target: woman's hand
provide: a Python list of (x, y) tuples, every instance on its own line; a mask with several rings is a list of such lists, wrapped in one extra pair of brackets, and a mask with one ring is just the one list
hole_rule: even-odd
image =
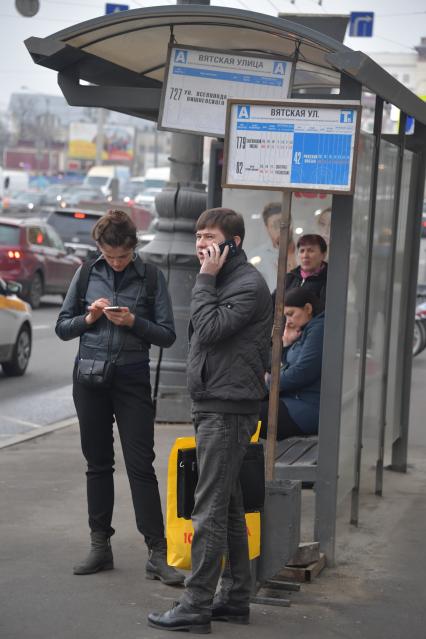
[(120, 307), (120, 310), (115, 311), (107, 310), (103, 310), (104, 315), (116, 326), (125, 326), (130, 328), (133, 326), (135, 319), (135, 314), (131, 313), (128, 307)]
[(92, 303), (88, 308), (89, 313), (86, 315), (85, 320), (88, 325), (92, 324), (96, 322), (103, 314), (103, 310), (106, 306), (110, 306), (111, 304), (110, 300), (103, 298), (99, 298)]
[(291, 328), (286, 324), (282, 339), (283, 347), (285, 348), (290, 346), (299, 338), (301, 333), (301, 329), (299, 328)]

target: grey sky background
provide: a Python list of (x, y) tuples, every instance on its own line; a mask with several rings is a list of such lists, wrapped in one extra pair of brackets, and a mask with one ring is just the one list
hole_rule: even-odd
[[(61, 94), (56, 82), (56, 72), (39, 67), (33, 63), (23, 43), (26, 38), (32, 36), (45, 37), (74, 24), (101, 16), (105, 11), (105, 0), (40, 0), (40, 11), (34, 18), (23, 18), (16, 12), (14, 0), (0, 0), (0, 110), (6, 109), (11, 93), (20, 90), (24, 87), (30, 91), (57, 95)], [(295, 0), (294, 4), (288, 0), (211, 0), (211, 5), (224, 6), (262, 12), (273, 16), (279, 12), (296, 13), (346, 14), (352, 11), (375, 11), (374, 38), (345, 38), (345, 45), (368, 53), (381, 51), (410, 52), (419, 43), (422, 36), (426, 37), (426, 0), (322, 0), (322, 6), (318, 6), (318, 0)], [(118, 0), (122, 4), (127, 4), (132, 9), (150, 6), (157, 6), (175, 4), (164, 0), (151, 1), (143, 0)]]

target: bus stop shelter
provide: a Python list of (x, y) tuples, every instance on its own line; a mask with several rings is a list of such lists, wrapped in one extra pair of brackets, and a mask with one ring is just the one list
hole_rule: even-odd
[[(243, 53), (286, 56), (296, 65), (290, 98), (348, 100), (360, 101), (364, 109), (357, 155), (356, 187), (352, 195), (332, 195), (332, 201), (318, 455), (315, 482), (314, 536), (329, 561), (334, 562), (337, 507), (350, 504), (350, 521), (358, 523), (360, 478), (365, 489), (381, 495), (386, 488), (386, 465), (397, 471), (406, 472), (413, 329), (422, 207), (424, 192), (426, 140), (426, 104), (364, 54), (348, 48), (328, 36), (291, 21), (241, 10), (195, 5), (153, 7), (118, 13), (75, 25), (43, 39), (34, 36), (25, 42), (34, 62), (57, 72), (59, 85), (69, 105), (106, 108), (154, 121), (158, 119), (169, 43)], [(167, 396), (178, 406), (178, 397), (184, 394), (184, 358), (189, 296), (196, 269), (192, 246), (193, 225), (205, 202), (199, 189), (196, 206), (161, 212), (158, 233), (146, 252), (167, 274), (175, 311), (179, 344), (162, 358), (164, 402)], [(172, 156), (172, 183), (187, 180), (195, 187), (201, 180), (200, 161), (191, 163)], [(399, 131), (387, 131), (383, 121), (388, 104), (400, 109)], [(224, 192), (223, 201), (228, 205), (241, 201), (250, 231), (250, 204)], [(190, 163), (192, 173), (184, 171)]]

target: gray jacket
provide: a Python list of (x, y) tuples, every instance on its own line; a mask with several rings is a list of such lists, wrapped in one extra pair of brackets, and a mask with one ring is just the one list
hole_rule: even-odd
[(127, 306), (135, 316), (135, 322), (132, 328), (114, 326), (106, 317), (102, 317), (89, 327), (85, 321), (86, 312), (82, 314), (78, 298), (77, 285), (80, 269), (75, 274), (69, 288), (57, 320), (55, 331), (60, 339), (66, 340), (80, 337), (80, 357), (84, 358), (109, 359), (114, 361), (119, 352), (117, 363), (119, 365), (149, 360), (149, 350), (151, 343), (164, 348), (171, 346), (176, 340), (171, 302), (163, 274), (158, 269), (154, 308), (152, 313), (147, 302), (145, 279), (141, 278), (131, 262), (126, 269), (124, 276), (117, 290), (115, 290), (113, 271), (101, 256), (91, 270), (86, 294), (85, 309), (94, 301), (102, 297), (109, 299), (112, 305)]
[(190, 314), (190, 343), (188, 359), (188, 386), (195, 411), (239, 413), (257, 413), (259, 408), (259, 401), (265, 396), (264, 373), (268, 366), (272, 324), (272, 305), (270, 293), (264, 278), (247, 260), (245, 253), (241, 253), (226, 262), (216, 277), (206, 274), (198, 274), (193, 291)]

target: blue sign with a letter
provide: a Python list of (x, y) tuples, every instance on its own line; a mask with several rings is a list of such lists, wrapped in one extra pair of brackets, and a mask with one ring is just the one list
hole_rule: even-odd
[(240, 119), (244, 119), (246, 120), (250, 118), (250, 106), (248, 105), (238, 105), (237, 110), (237, 118)]
[(129, 5), (118, 4), (114, 3), (106, 3), (105, 8), (105, 14), (112, 14), (118, 12), (125, 11), (129, 10)]
[(373, 35), (374, 12), (351, 12), (350, 16), (349, 29), (349, 36), (354, 37), (372, 37)]

